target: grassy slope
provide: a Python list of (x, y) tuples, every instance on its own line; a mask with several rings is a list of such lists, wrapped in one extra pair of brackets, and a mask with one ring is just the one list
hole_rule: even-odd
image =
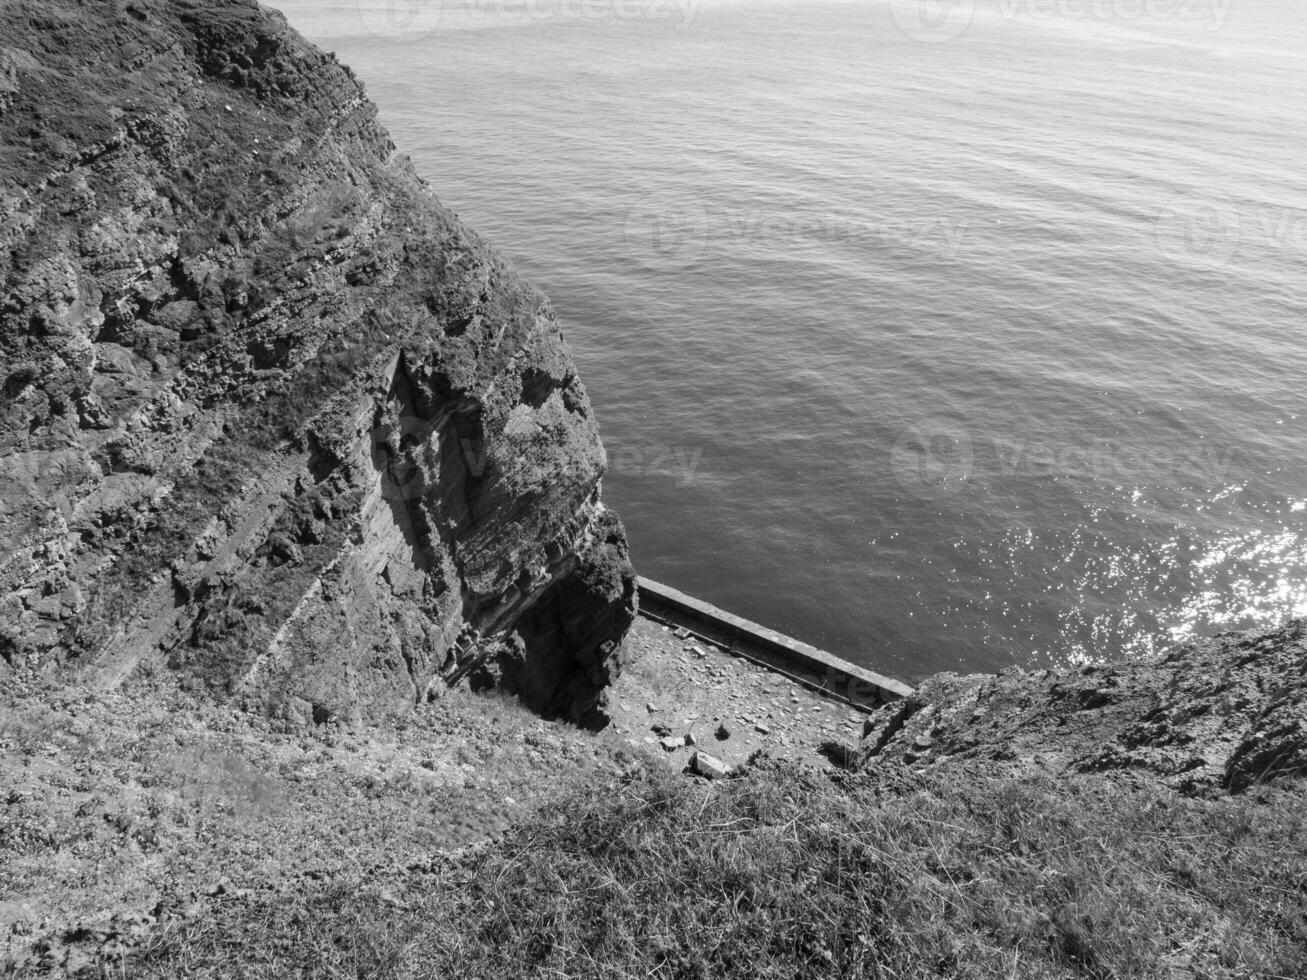
[(855, 775), (824, 775), (787, 764), (761, 762), (726, 784), (696, 783), (652, 768), (586, 791), (568, 792), (495, 845), (392, 876), (357, 875), (260, 894), (219, 898), (205, 914), (163, 931), (121, 963), (105, 962), (109, 975), (173, 977), (682, 977), (686, 978), (853, 977), (1300, 977), (1307, 974), (1307, 842), (1301, 787), (1264, 787), (1239, 797), (1204, 800), (1101, 776), (999, 782), (959, 765), (922, 775), (896, 767)]
[[(104, 953), (112, 960), (121, 944), (131, 945), (240, 891), (295, 891), (366, 870), (379, 883), (438, 852), (484, 840), (532, 818), (537, 807), (567, 786), (581, 787), (612, 780), (642, 754), (675, 771), (684, 768), (691, 750), (663, 751), (652, 728), (664, 724), (705, 734), (713, 753), (734, 766), (765, 744), (779, 756), (823, 764), (818, 748), (827, 739), (857, 737), (847, 713), (721, 652), (700, 658), (662, 628), (641, 620), (628, 640), (638, 660), (614, 688), (616, 723), (598, 734), (538, 718), (507, 696), (456, 690), (392, 723), (353, 727), (340, 721), (304, 727), (247, 714), (195, 692), (174, 672), (152, 665), (114, 694), (96, 694), (73, 684), (9, 676), (0, 694), (0, 956), (27, 961), (33, 945), (44, 944), (46, 967), (63, 968), (65, 954)], [(726, 742), (710, 735), (719, 716), (734, 732)], [(771, 734), (765, 738), (743, 719), (766, 719)]]
[(59, 968), (71, 942), (119, 937), (133, 941), (182, 917), (202, 914), (209, 898), (228, 890), (297, 887), (364, 868), (381, 877), (431, 854), (499, 834), (563, 786), (611, 777), (627, 765), (622, 745), (596, 739), (570, 726), (542, 720), (505, 696), (454, 691), (400, 724), (351, 729), (334, 723), (306, 730), (259, 718), (178, 689), (164, 677), (158, 684), (137, 681), (128, 691), (98, 695), (70, 688), (0, 692), (0, 977), (10, 957), (12, 975), (25, 975), (39, 964), (28, 955), (43, 938), (55, 951), (44, 965)]
[[(638, 725), (597, 735), (534, 718), (507, 700), (454, 692), (398, 727), (291, 729), (181, 691), (165, 673), (109, 698), (71, 689), (11, 691), (0, 707), (0, 846), (0, 934), (0, 948), (18, 957), (0, 977), (45, 973), (121, 977), (894, 977), (1307, 977), (1307, 782), (1285, 775), (1233, 795), (1218, 786), (1184, 792), (1147, 767), (1080, 772), (957, 756), (908, 763), (887, 753), (852, 774), (766, 758), (742, 768), (738, 778), (711, 784), (678, 775), (680, 756), (644, 753)], [(1252, 659), (1239, 643), (1219, 647), (1277, 703), (1296, 669), (1275, 680), (1268, 664), (1296, 665), (1297, 633), (1288, 631), (1279, 647)], [(773, 693), (722, 665), (721, 710), (775, 711)], [(638, 630), (663, 679), (676, 678), (681, 644)], [(655, 695), (638, 669), (616, 691), (637, 706), (657, 697), (689, 710), (670, 688)], [(1030, 675), (1022, 682), (1027, 715), (1049, 691), (1061, 696), (1070, 680)], [(1120, 727), (1120, 699), (1101, 708), (1100, 742)], [(1272, 717), (1244, 702), (1229, 724)], [(815, 721), (796, 735), (811, 743), (823, 730)], [(489, 836), (498, 839), (441, 855), (441, 850)], [(1091, 723), (1087, 708), (1075, 715), (1085, 739)], [(704, 679), (693, 671), (681, 682), (698, 690)], [(1152, 715), (1150, 694), (1132, 710)]]

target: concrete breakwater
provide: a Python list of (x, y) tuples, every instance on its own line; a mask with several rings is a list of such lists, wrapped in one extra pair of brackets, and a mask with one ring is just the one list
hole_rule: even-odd
[(649, 618), (695, 634), (737, 656), (742, 656), (825, 696), (868, 711), (888, 702), (902, 699), (914, 693), (913, 687), (898, 680), (873, 672), (813, 646), (735, 615), (659, 582), (640, 576), (639, 581), (640, 613)]

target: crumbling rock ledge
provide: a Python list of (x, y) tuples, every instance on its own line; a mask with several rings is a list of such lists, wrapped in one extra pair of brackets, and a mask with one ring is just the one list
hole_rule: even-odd
[(350, 71), (300, 38), (279, 15), (248, 0), (21, 1), (0, 8), (0, 672), (60, 668), (109, 688), (163, 664), (238, 702), (303, 723), (394, 711), (453, 683), (502, 684), (547, 713), (592, 720), (621, 664), (623, 637), (635, 614), (636, 588), (621, 524), (600, 499), (605, 457), (591, 408), (549, 303), (437, 201), (377, 123), (375, 109)]
[(1160, 659), (1060, 671), (1008, 669), (997, 675), (936, 675), (919, 686), (915, 694), (874, 714), (866, 723), (862, 755), (869, 765), (891, 762), (923, 767), (948, 759), (979, 759), (1019, 773), (1113, 772), (1158, 781), (1185, 793), (1238, 792), (1274, 779), (1307, 774), (1307, 621), (1297, 620), (1277, 630), (1228, 634), (1179, 646)]

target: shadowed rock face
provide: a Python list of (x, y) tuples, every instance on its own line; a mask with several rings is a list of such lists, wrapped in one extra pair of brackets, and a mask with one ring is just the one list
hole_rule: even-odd
[(540, 710), (581, 718), (594, 711), (620, 666), (621, 641), (635, 613), (635, 584), (621, 524), (599, 497), (605, 458), (590, 405), (548, 302), (435, 199), (377, 123), (374, 109), (350, 71), (300, 38), (279, 15), (244, 0), (46, 1), (0, 7), (0, 671), (65, 665), (106, 686), (164, 662), (218, 691), (299, 721), (389, 711), (458, 681), (509, 686)]
[(873, 763), (891, 760), (924, 767), (944, 758), (970, 758), (1004, 764), (1020, 772), (1133, 772), (1153, 777), (1187, 793), (1226, 788), (1236, 792), (1272, 779), (1307, 774), (1307, 623), (1298, 620), (1274, 631), (1226, 635), (1182, 646), (1160, 659), (1058, 672), (1009, 670), (996, 676), (940, 674), (925, 681), (911, 698), (880, 710), (868, 721), (864, 755)]

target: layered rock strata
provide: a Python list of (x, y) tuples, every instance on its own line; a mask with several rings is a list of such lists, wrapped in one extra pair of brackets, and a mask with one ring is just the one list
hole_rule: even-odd
[(928, 767), (946, 759), (973, 759), (992, 764), (996, 771), (1060, 773), (1109, 772), (1163, 783), (1185, 793), (1239, 792), (1261, 783), (1307, 773), (1307, 621), (1298, 620), (1276, 630), (1221, 635), (1176, 647), (1160, 659), (1055, 671), (1026, 671), (1015, 667), (996, 675), (937, 675), (922, 683), (910, 698), (880, 710), (867, 721), (862, 753), (870, 765), (889, 763)]
[(587, 717), (620, 667), (621, 643), (637, 600), (623, 529), (599, 495), (606, 460), (591, 407), (549, 303), (435, 198), (378, 124), (375, 109), (350, 71), (300, 38), (278, 14), (247, 0), (50, 1), (5, 3), (0, 17), (0, 669), (71, 669), (106, 687), (165, 663), (216, 691), (301, 722), (390, 711), (459, 682), (506, 685), (542, 712)]

